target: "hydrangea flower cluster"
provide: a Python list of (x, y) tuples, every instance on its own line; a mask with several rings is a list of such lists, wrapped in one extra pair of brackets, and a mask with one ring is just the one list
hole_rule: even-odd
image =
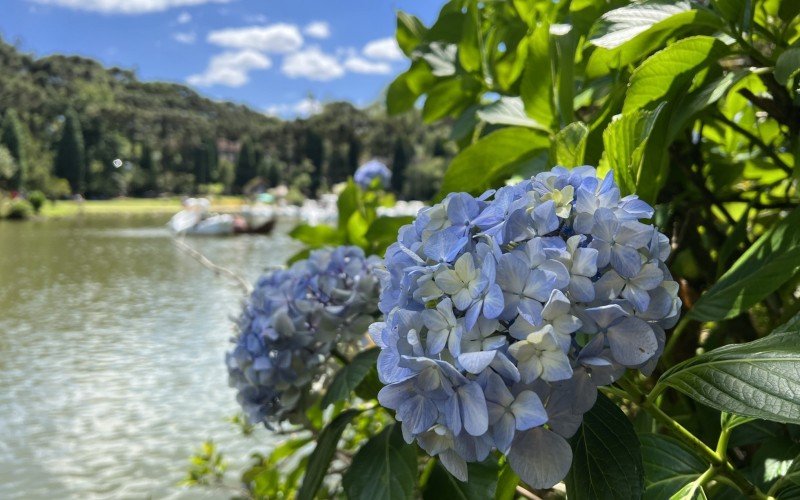
[(372, 186), (372, 184), (375, 179), (379, 179), (381, 187), (388, 188), (390, 185), (392, 174), (388, 167), (380, 161), (372, 160), (358, 167), (354, 175), (354, 180), (357, 185), (363, 189), (367, 189)]
[(664, 347), (664, 329), (675, 325), (681, 308), (677, 286), (664, 263), (670, 249), (668, 238), (652, 226), (638, 221), (652, 217), (654, 209), (635, 196), (622, 197), (611, 173), (599, 180), (593, 167), (558, 168), (476, 198), (464, 193), (450, 194), (443, 202), (420, 211), (414, 223), (400, 229), (398, 241), (387, 249), (380, 302), (386, 321), (371, 325), (370, 334), (382, 350), (377, 365), (384, 386), (379, 395), (380, 404), (395, 411), (408, 443), (414, 440), (459, 479), (467, 480), (467, 462), (483, 461), (493, 448), (502, 451), (517, 474), (532, 487), (548, 488), (565, 478), (573, 457), (566, 439), (576, 433), (585, 412), (595, 404), (598, 386), (613, 383), (628, 367), (650, 372)]
[(289, 419), (297, 412), (305, 410), (316, 397), (315, 383), (330, 374), (335, 365), (331, 358), (334, 351), (345, 352), (364, 340), (368, 327), (379, 315), (378, 306), (379, 280), (373, 272), (380, 259), (374, 256), (367, 258), (359, 247), (343, 246), (337, 248), (312, 251), (307, 259), (296, 262), (290, 269), (272, 271), (262, 276), (245, 304), (238, 323), (239, 335), (232, 340), (236, 347), (226, 355), (230, 385), (238, 391), (237, 398), (251, 423), (271, 423)]

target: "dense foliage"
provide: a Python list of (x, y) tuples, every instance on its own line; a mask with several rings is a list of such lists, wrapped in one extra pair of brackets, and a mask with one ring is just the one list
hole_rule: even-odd
[[(151, 196), (164, 192), (187, 193), (222, 191), (239, 193), (258, 177), (269, 188), (283, 183), (309, 197), (347, 179), (362, 162), (377, 156), (402, 170), (415, 170), (430, 181), (423, 185), (399, 183), (394, 187), (398, 195), (412, 198), (431, 197), (438, 187), (446, 160), (453, 156), (445, 125), (423, 125), (417, 112), (388, 118), (380, 104), (361, 110), (345, 102), (328, 103), (319, 115), (286, 122), (234, 103), (212, 101), (179, 84), (140, 82), (133, 72), (117, 68), (106, 69), (91, 59), (54, 55), (35, 59), (0, 41), (0, 116), (2, 123), (0, 146), (10, 151), (15, 163), (8, 165), (4, 153), (0, 160), (0, 189), (39, 189), (54, 197), (78, 191), (94, 198), (120, 195)], [(122, 158), (124, 167), (114, 168), (113, 160)], [(67, 187), (56, 179), (67, 179)]]
[[(245, 473), (242, 483), (252, 497), (457, 498), (681, 499), (714, 498), (795, 499), (800, 495), (800, 203), (797, 190), (800, 152), (800, 4), (790, 0), (643, 1), (450, 0), (430, 27), (403, 11), (398, 14), (397, 41), (411, 65), (387, 90), (387, 109), (394, 114), (420, 107), (426, 121), (452, 120), (452, 136), (460, 150), (448, 165), (436, 205), (422, 212), (410, 226), (364, 211), (379, 202), (351, 183), (341, 198), (338, 228), (299, 227), (293, 234), (310, 245), (353, 244), (380, 255), (388, 247), (381, 307), (387, 318), (372, 330), (381, 352), (369, 371), (361, 361), (376, 351), (366, 350), (335, 375), (348, 382), (329, 406), (309, 409), (307, 425)], [(567, 371), (587, 371), (593, 405), (582, 396), (556, 413)], [(607, 207), (612, 176), (620, 195)], [(582, 167), (596, 164), (600, 181)], [(580, 359), (588, 351), (599, 367)], [(622, 370), (649, 362), (644, 371)], [(376, 376), (384, 386), (376, 400)], [(563, 477), (563, 487), (547, 489)]]

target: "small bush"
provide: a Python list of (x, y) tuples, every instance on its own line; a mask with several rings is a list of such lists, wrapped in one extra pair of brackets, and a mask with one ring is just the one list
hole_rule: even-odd
[(6, 217), (9, 219), (21, 220), (29, 218), (34, 212), (33, 206), (26, 200), (17, 199), (12, 201), (10, 203)]
[(28, 200), (34, 211), (37, 215), (47, 200), (46, 196), (40, 191), (36, 190), (31, 192), (28, 196)]

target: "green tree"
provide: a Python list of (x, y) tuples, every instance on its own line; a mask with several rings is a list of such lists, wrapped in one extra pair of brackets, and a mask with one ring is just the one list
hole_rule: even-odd
[(141, 158), (139, 164), (141, 170), (144, 178), (144, 191), (158, 191), (158, 170), (155, 161), (153, 157), (153, 153), (149, 145), (145, 144), (142, 148)]
[(258, 166), (254, 147), (252, 141), (249, 137), (245, 137), (242, 142), (241, 148), (238, 156), (235, 173), (235, 180), (234, 185), (236, 189), (240, 189), (249, 181), (258, 175)]
[(312, 128), (306, 129), (305, 144), (305, 152), (306, 156), (313, 166), (313, 170), (311, 174), (311, 182), (309, 187), (311, 196), (316, 197), (318, 196), (323, 180), (323, 171), (325, 154), (324, 141), (320, 134)]
[(85, 189), (86, 173), (86, 160), (81, 126), (80, 121), (75, 111), (70, 108), (65, 114), (65, 121), (55, 160), (54, 168), (56, 176), (68, 180), (74, 193), (81, 193)]
[(4, 145), (15, 161), (16, 167), (14, 174), (10, 181), (10, 187), (14, 189), (21, 190), (26, 182), (27, 172), (27, 163), (25, 157), (25, 137), (15, 109), (9, 109), (5, 115), (0, 133), (0, 145)]
[(362, 152), (363, 147), (361, 142), (356, 134), (352, 134), (349, 141), (348, 150), (348, 166), (350, 170), (348, 173), (348, 175), (356, 170), (360, 164), (360, 159)]
[(406, 171), (410, 161), (410, 152), (411, 146), (407, 144), (405, 140), (399, 137), (395, 140), (392, 163), (392, 177), (391, 181), (392, 189), (398, 194), (403, 193), (403, 188), (405, 183)]

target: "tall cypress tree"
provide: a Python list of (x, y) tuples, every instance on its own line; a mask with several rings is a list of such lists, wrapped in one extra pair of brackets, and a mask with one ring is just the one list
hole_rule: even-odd
[(206, 155), (207, 157), (207, 176), (208, 182), (212, 182), (213, 180), (218, 178), (219, 161), (216, 140), (212, 138), (205, 140)]
[(305, 150), (306, 156), (313, 165), (313, 171), (311, 174), (311, 185), (310, 187), (311, 195), (316, 198), (323, 181), (323, 168), (325, 152), (323, 139), (317, 132), (310, 128), (306, 129), (305, 146)]
[(392, 167), (392, 177), (391, 182), (392, 188), (399, 196), (402, 192), (405, 181), (405, 172), (410, 161), (409, 147), (404, 139), (398, 137), (395, 142), (393, 154)]
[(145, 179), (145, 190), (150, 191), (158, 191), (158, 174), (154, 160), (152, 151), (148, 145), (144, 144), (142, 148), (142, 152), (139, 164)]
[(362, 146), (360, 141), (354, 133), (350, 138), (349, 142), (348, 153), (348, 165), (350, 169), (348, 175), (356, 170), (360, 164), (360, 158), (362, 150)]
[(237, 161), (235, 173), (235, 187), (240, 190), (248, 182), (258, 175), (257, 168), (258, 168), (254, 146), (250, 138), (247, 137), (243, 140)]
[(11, 187), (18, 190), (22, 189), (26, 180), (27, 175), (27, 163), (24, 154), (24, 142), (25, 138), (15, 109), (9, 109), (6, 113), (0, 132), (0, 145), (5, 146), (15, 161), (17, 168), (15, 173), (11, 180)]
[(76, 193), (81, 193), (85, 188), (86, 166), (84, 144), (80, 122), (76, 113), (70, 107), (65, 114), (65, 122), (60, 141), (58, 145), (54, 168), (56, 176), (66, 179), (70, 184), (71, 189)]

